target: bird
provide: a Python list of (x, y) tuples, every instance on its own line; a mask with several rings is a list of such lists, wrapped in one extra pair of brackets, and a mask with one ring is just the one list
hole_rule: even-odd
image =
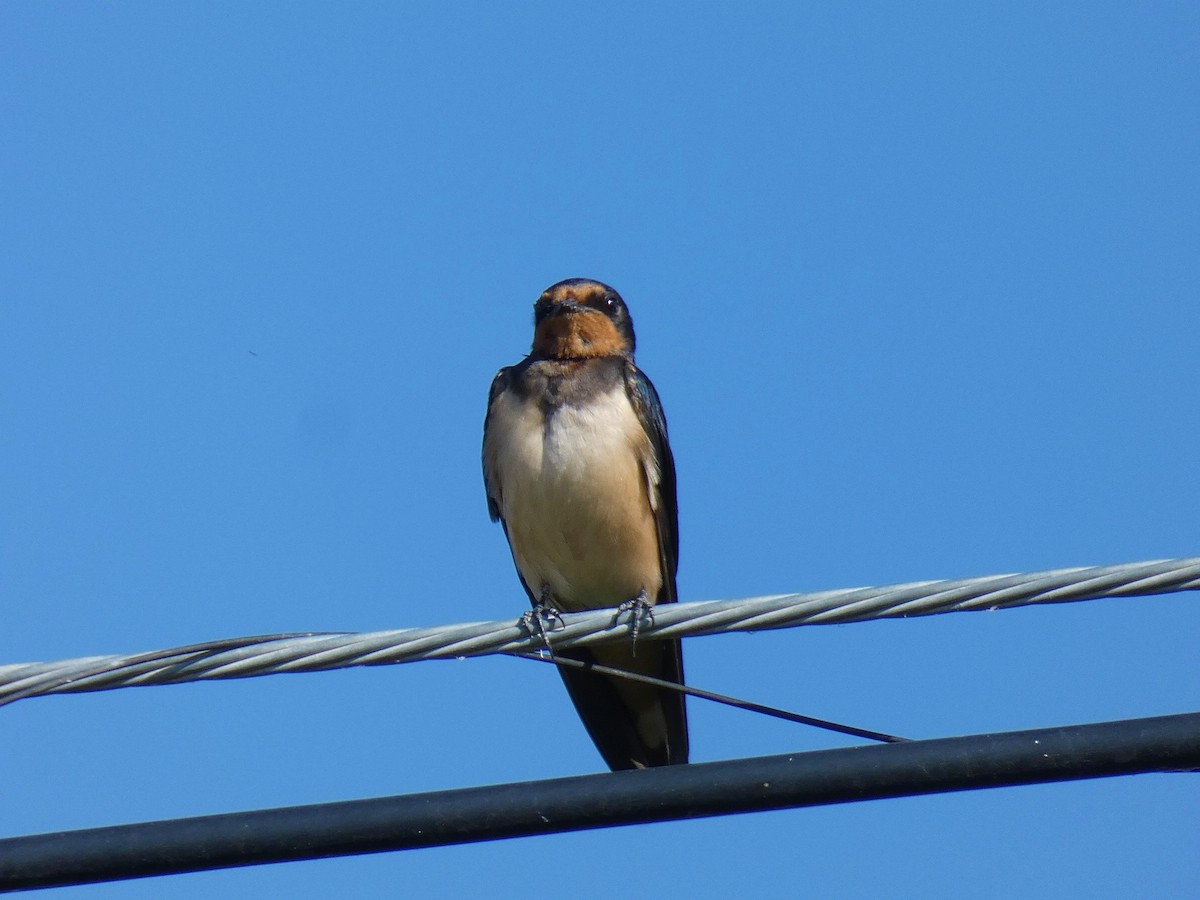
[[(520, 580), (534, 608), (524, 622), (541, 623), (562, 613), (613, 608), (617, 617), (628, 611), (634, 621), (657, 604), (676, 602), (679, 546), (675, 467), (661, 401), (651, 380), (634, 364), (635, 332), (626, 303), (614, 288), (593, 279), (571, 278), (550, 286), (534, 303), (534, 334), (530, 353), (520, 363), (500, 369), (491, 384), (484, 426), (482, 463), (489, 515), (503, 527)], [(604, 761), (614, 771), (688, 763), (689, 743), (684, 693), (573, 667), (558, 668), (577, 713)], [(680, 640), (637, 641), (635, 630), (632, 642), (556, 651), (551, 654), (685, 683)]]

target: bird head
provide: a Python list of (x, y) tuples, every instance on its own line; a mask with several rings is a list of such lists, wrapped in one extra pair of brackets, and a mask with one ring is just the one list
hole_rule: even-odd
[(575, 278), (562, 281), (545, 290), (534, 305), (535, 331), (532, 352), (535, 356), (558, 359), (581, 359), (610, 356), (633, 356), (635, 345), (633, 325), (626, 305), (618, 293), (607, 285), (590, 279)]

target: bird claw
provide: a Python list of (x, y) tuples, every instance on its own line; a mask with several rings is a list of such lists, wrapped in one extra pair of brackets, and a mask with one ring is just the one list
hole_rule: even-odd
[(520, 625), (532, 636), (539, 637), (545, 646), (546, 650), (553, 654), (550, 638), (550, 632), (556, 628), (564, 628), (564, 623), (558, 610), (551, 605), (548, 591), (543, 589), (540, 596), (533, 609), (523, 614), (520, 620)]
[(636, 647), (643, 616), (653, 623), (653, 605), (649, 601), (646, 593), (643, 588), (636, 597), (621, 603), (616, 608), (613, 620), (614, 625), (619, 624), (622, 616), (628, 614), (631, 627), (631, 641), (632, 655), (636, 658)]

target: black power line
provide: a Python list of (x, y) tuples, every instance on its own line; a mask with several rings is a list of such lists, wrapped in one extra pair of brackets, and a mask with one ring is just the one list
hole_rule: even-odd
[(1200, 770), (1200, 712), (1170, 716), (1026, 731), (856, 747), (381, 798), (199, 817), (13, 838), (0, 840), (0, 892), (230, 867), (435, 846), (593, 828), (954, 791), (1151, 772)]

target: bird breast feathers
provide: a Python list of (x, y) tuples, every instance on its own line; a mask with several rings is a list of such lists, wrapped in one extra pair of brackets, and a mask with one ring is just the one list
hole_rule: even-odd
[[(498, 398), (493, 414), (494, 440), (492, 460), (499, 487), (498, 502), (518, 564), (535, 593), (543, 581), (555, 589), (566, 606), (578, 608), (604, 600), (613, 605), (645, 588), (653, 595), (661, 583), (654, 516), (660, 472), (648, 438), (621, 385), (581, 406), (562, 406), (545, 416), (534, 402), (523, 402), (507, 393)], [(599, 596), (612, 592), (628, 594), (611, 598)]]
[(511, 520), (511, 506), (525, 496), (543, 510), (547, 501), (564, 512), (584, 505), (596, 513), (605, 507), (634, 508), (656, 505), (656, 489), (661, 476), (650, 442), (621, 385), (582, 406), (562, 406), (545, 415), (535, 403), (519, 401), (511, 392), (498, 396), (493, 421), (497, 428), (493, 457), (501, 491), (500, 505), (505, 518)]

